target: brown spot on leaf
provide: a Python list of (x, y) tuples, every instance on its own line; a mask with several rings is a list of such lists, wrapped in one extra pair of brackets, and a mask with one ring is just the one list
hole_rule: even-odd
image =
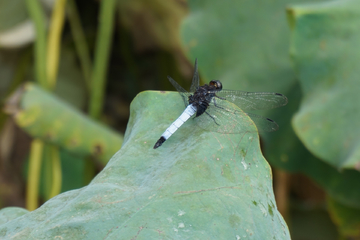
[(55, 137), (53, 133), (49, 132), (48, 131), (45, 135), (45, 139), (51, 141), (52, 139), (53, 141)]
[(360, 171), (360, 161), (355, 164), (355, 169), (359, 171)]
[(320, 48), (321, 50), (325, 50), (326, 48), (326, 41), (324, 40), (323, 39), (320, 43)]
[(72, 138), (70, 141), (70, 145), (73, 147), (78, 145), (79, 141), (75, 138)]
[(99, 156), (103, 154), (104, 150), (103, 151), (103, 146), (100, 144), (95, 144), (93, 147), (93, 148), (92, 152), (94, 156)]
[(27, 89), (26, 84), (22, 84), (12, 95), (11, 94), (5, 102), (3, 111), (6, 113), (14, 116), (15, 115), (19, 112), (21, 111), (21, 100), (23, 95), (26, 90)]

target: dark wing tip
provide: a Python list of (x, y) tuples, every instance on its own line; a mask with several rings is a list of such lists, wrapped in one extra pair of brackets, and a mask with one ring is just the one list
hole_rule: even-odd
[(282, 97), (282, 99), (283, 101), (281, 106), (285, 106), (288, 102), (288, 98), (284, 95), (279, 93), (275, 93), (275, 95), (277, 95), (281, 97)]
[(266, 118), (268, 121), (273, 122), (274, 122), (274, 121), (268, 118)]
[(268, 129), (268, 132), (273, 132), (278, 130), (279, 129), (279, 125), (274, 121), (272, 119), (266, 118), (270, 123), (271, 121), (271, 128)]

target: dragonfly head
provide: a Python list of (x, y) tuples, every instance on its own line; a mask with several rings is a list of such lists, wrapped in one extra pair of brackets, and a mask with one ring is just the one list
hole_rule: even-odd
[(220, 90), (218, 91), (222, 90), (222, 83), (218, 80), (213, 80), (211, 81), (210, 81), (209, 85), (212, 86), (214, 86), (216, 90)]

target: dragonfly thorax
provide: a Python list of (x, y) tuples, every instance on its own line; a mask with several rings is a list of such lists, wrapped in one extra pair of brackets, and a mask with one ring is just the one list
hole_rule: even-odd
[(194, 93), (194, 94), (190, 95), (188, 101), (189, 99), (189, 104), (191, 104), (197, 109), (196, 116), (197, 117), (201, 115), (205, 112), (209, 105), (212, 99), (215, 95), (215, 92), (219, 91), (222, 89), (222, 85), (220, 81), (216, 80), (211, 80), (213, 81), (210, 81), (209, 85), (206, 84), (203, 86), (198, 87)]

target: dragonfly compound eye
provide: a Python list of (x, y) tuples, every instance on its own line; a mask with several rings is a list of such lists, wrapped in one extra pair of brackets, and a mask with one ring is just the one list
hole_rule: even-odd
[(216, 86), (214, 87), (218, 90), (222, 90), (222, 83), (218, 80), (214, 80), (210, 81), (209, 85), (212, 86)]

